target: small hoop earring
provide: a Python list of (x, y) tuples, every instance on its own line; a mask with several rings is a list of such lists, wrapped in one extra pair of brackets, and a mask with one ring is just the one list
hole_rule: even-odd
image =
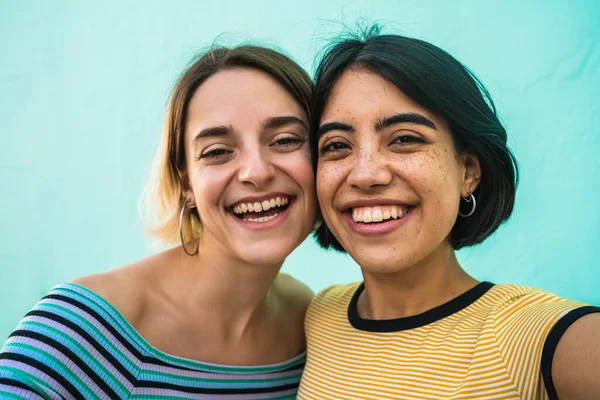
[(181, 209), (179, 223), (180, 221), (180, 234), (181, 244), (183, 249), (188, 256), (193, 256), (197, 254), (198, 254), (198, 249), (197, 247), (194, 253), (190, 253), (186, 248), (183, 238), (183, 215), (186, 208), (192, 209), (196, 207), (195, 205), (190, 207), (190, 202), (192, 201), (188, 199), (185, 204)]
[(464, 200), (468, 203), (472, 203), (472, 206), (470, 212), (466, 214), (461, 213), (459, 208), (458, 215), (465, 218), (467, 217), (470, 217), (475, 212), (477, 204), (476, 205), (476, 200), (473, 194), (471, 193), (469, 193), (469, 197), (462, 199)]

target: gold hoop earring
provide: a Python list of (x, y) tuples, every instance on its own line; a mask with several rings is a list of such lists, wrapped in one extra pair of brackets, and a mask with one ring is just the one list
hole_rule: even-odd
[(179, 223), (180, 221), (180, 234), (181, 244), (184, 251), (188, 256), (193, 256), (197, 254), (198, 254), (198, 246), (196, 249), (194, 253), (190, 253), (186, 248), (183, 237), (183, 218), (184, 212), (186, 208), (192, 209), (196, 207), (195, 205), (191, 206), (190, 205), (191, 200), (189, 198), (181, 209)]
[(474, 195), (471, 193), (469, 193), (469, 197), (465, 198), (463, 198), (467, 203), (471, 203), (472, 205), (470, 212), (466, 214), (461, 213), (459, 207), (458, 215), (464, 218), (470, 217), (475, 212), (477, 204)]

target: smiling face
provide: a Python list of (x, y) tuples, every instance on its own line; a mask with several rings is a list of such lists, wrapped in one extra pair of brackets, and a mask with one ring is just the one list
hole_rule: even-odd
[(398, 272), (433, 257), (445, 257), (449, 248), (449, 235), (457, 217), (460, 198), (475, 189), (479, 166), (477, 157), (466, 154), (460, 156), (456, 153), (450, 131), (445, 120), (421, 107), (405, 95), (395, 86), (373, 73), (362, 70), (346, 70), (332, 88), (320, 120), (318, 147), (317, 192), (324, 219), (335, 237), (365, 272), (382, 273)]
[(187, 170), (182, 177), (185, 189), (184, 196), (197, 206), (202, 225), (200, 248), (209, 251), (220, 251), (232, 257), (254, 264), (279, 264), (303, 241), (313, 228), (316, 216), (316, 201), (314, 187), (314, 175), (311, 167), (308, 143), (307, 116), (303, 109), (287, 91), (271, 76), (258, 70), (237, 68), (218, 72), (205, 81), (195, 92), (189, 104), (185, 135), (186, 160)]

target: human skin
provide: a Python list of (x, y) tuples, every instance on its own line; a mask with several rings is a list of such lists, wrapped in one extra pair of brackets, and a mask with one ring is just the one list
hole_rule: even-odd
[[(456, 152), (450, 131), (445, 120), (418, 105), (393, 85), (372, 72), (351, 69), (343, 73), (334, 86), (321, 116), (318, 147), (317, 188), (321, 210), (329, 228), (345, 249), (361, 267), (368, 293), (358, 303), (370, 317), (395, 318), (420, 313), (456, 296), (477, 283), (459, 267), (449, 240), (450, 232), (457, 217), (460, 198), (465, 197), (476, 188), (481, 175), (477, 155), (466, 152), (460, 155)], [(375, 223), (356, 222), (354, 213), (384, 213), (388, 210), (404, 216)]]
[[(202, 226), (197, 254), (190, 257), (177, 247), (102, 274), (80, 278), (74, 281), (91, 289), (112, 303), (150, 344), (168, 354), (213, 363), (235, 365), (258, 365), (282, 362), (304, 351), (303, 317), (313, 293), (304, 285), (279, 271), (284, 260), (311, 232), (316, 216), (314, 178), (307, 141), (308, 118), (302, 107), (275, 79), (258, 70), (237, 68), (218, 72), (205, 81), (194, 93), (189, 105), (185, 132), (186, 170), (180, 172), (183, 185), (182, 196), (198, 209)], [(287, 209), (268, 221), (242, 221), (233, 209), (241, 204), (261, 202), (274, 197), (288, 198)], [(196, 243), (186, 243), (188, 250), (195, 251)], [(281, 211), (281, 206), (266, 211), (272, 214)], [(253, 213), (246, 213), (241, 216), (247, 219)]]

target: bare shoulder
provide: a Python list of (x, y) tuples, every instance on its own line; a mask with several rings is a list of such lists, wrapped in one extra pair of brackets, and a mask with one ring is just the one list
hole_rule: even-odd
[(106, 272), (80, 277), (72, 281), (72, 283), (82, 286), (102, 297), (113, 306), (133, 325), (143, 317), (148, 291), (151, 290), (157, 268), (160, 263), (160, 259), (166, 256), (162, 253), (155, 255), (113, 269)]
[(277, 291), (287, 304), (291, 304), (295, 308), (302, 310), (304, 313), (310, 304), (314, 296), (314, 292), (305, 284), (286, 273), (280, 273), (276, 279), (275, 284)]
[(559, 398), (564, 399), (572, 398), (585, 399), (595, 398), (600, 391), (600, 381), (597, 376), (600, 369), (600, 313), (596, 312), (584, 316), (575, 321), (564, 333), (560, 339), (556, 348), (552, 362), (552, 379)]
[(281, 325), (281, 331), (287, 344), (293, 348), (290, 354), (296, 355), (305, 350), (306, 348), (304, 330), (304, 321), (307, 310), (313, 298), (314, 294), (308, 286), (287, 274), (280, 273), (273, 284), (273, 288), (276, 295)]

